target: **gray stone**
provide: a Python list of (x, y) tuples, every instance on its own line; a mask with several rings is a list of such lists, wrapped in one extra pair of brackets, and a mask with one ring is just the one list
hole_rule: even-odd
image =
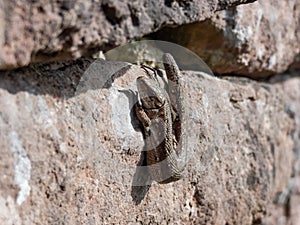
[[(231, 78), (221, 79), (199, 72), (184, 72), (186, 89), (189, 104), (186, 106), (189, 113), (189, 162), (183, 179), (175, 183), (160, 185), (155, 183), (144, 193), (139, 202), (134, 199), (133, 178), (138, 168), (143, 141), (139, 126), (131, 109), (134, 102), (132, 94), (128, 89), (135, 90), (135, 78), (145, 72), (138, 67), (123, 63), (115, 63), (98, 60), (81, 59), (73, 62), (50, 63), (43, 65), (39, 64), (17, 70), (0, 72), (0, 172), (0, 224), (118, 224), (139, 223), (164, 224), (168, 223), (199, 224), (260, 224), (269, 212), (268, 206), (275, 198), (278, 191), (284, 190), (291, 175), (294, 143), (292, 137), (295, 117), (291, 117), (286, 107), (284, 89), (280, 86), (252, 81), (245, 78)], [(108, 83), (105, 79), (110, 70), (115, 72), (119, 68), (121, 69)]]
[(298, 61), (296, 57), (300, 52), (300, 28), (299, 24), (300, 12), (300, 1), (296, 0), (286, 1), (266, 1), (260, 0), (253, 3), (236, 7), (226, 10), (220, 11), (215, 13), (210, 20), (181, 26), (177, 28), (167, 28), (163, 29), (156, 34), (152, 35), (153, 38), (161, 39), (177, 43), (188, 48), (203, 58), (213, 71), (219, 74), (228, 74), (232, 73), (240, 75), (242, 74), (251, 77), (264, 77), (271, 74), (283, 72), (288, 69), (291, 64)]
[(123, 1), (105, 0), (96, 1), (88, 0), (39, 0), (35, 1), (29, 0), (20, 1), (16, 0), (0, 2), (0, 69), (14, 68), (26, 65), (32, 62), (41, 62), (77, 58), (84, 56), (90, 55), (100, 50), (107, 50), (125, 43), (129, 40), (143, 36), (157, 30), (163, 26), (170, 25), (178, 25), (203, 20), (212, 16), (217, 10), (222, 10), (240, 4), (252, 2), (255, 0), (203, 0), (199, 1), (181, 0), (151, 0), (131, 1), (127, 0)]

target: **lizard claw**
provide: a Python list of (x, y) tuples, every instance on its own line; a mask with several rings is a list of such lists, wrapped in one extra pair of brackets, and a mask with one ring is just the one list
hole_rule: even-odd
[[(156, 69), (150, 67), (145, 65), (140, 66), (145, 70), (146, 73), (149, 77), (157, 82), (158, 82), (157, 77), (158, 74)], [(154, 75), (150, 74), (148, 70), (149, 70), (153, 71)]]

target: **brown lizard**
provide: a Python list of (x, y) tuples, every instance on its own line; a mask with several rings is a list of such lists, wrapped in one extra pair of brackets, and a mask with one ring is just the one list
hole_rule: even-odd
[(175, 61), (171, 54), (165, 53), (163, 56), (163, 60), (164, 66), (168, 80), (168, 85), (167, 92), (164, 88), (160, 87), (155, 77), (149, 75), (147, 76), (137, 77), (137, 84), (139, 100), (135, 108), (136, 114), (144, 129), (145, 144), (146, 158), (146, 162), (151, 178), (159, 183), (168, 183), (179, 180), (181, 177), (186, 164), (186, 150), (184, 140), (185, 139), (183, 130), (184, 126), (184, 108), (183, 85), (183, 78)]

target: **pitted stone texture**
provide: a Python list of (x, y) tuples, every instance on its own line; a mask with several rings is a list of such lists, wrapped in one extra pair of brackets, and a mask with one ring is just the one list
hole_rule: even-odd
[(1, 49), (0, 54), (0, 69), (20, 67), (33, 62), (74, 58), (86, 55), (90, 55), (100, 50), (106, 50), (125, 43), (131, 39), (141, 37), (154, 31), (166, 25), (176, 25), (203, 20), (212, 16), (215, 11), (220, 10), (236, 5), (251, 2), (254, 0), (227, 0), (223, 1), (213, 0), (190, 1), (172, 0), (151, 0), (133, 1), (127, 0), (123, 1), (105, 0), (94, 1), (90, 0), (52, 0), (54, 1), (42, 0), (35, 1), (27, 0), (22, 1), (16, 0), (0, 2), (0, 45)]
[[(244, 78), (230, 78), (222, 80), (199, 72), (184, 73), (188, 105), (189, 119), (196, 128), (189, 129), (190, 135), (196, 138), (189, 143), (190, 160), (183, 179), (175, 183), (160, 185), (154, 183), (137, 206), (132, 194), (132, 182), (143, 145), (143, 139), (135, 118), (132, 113), (132, 93), (127, 89), (134, 89), (136, 83), (134, 79), (144, 73), (141, 68), (124, 63), (113, 63), (101, 60), (82, 60), (36, 65), (12, 71), (1, 72), (0, 81), (0, 169), (1, 173), (0, 182), (0, 224), (6, 224), (8, 216), (12, 224), (111, 224), (116, 223), (127, 224), (132, 223), (167, 224), (260, 224), (269, 211), (268, 204), (273, 201), (278, 190), (283, 190), (290, 177), (294, 143), (291, 134), (294, 127), (293, 119), (286, 110), (284, 94), (281, 87), (269, 84), (255, 82)], [(17, 200), (23, 186), (16, 181), (17, 175), (29, 182), (30, 194), (23, 196), (24, 200), (19, 206)], [(16, 169), (21, 164), (20, 157), (29, 159), (31, 167), (20, 171), (30, 172), (18, 174)], [(108, 75), (116, 74), (113, 82)], [(17, 146), (20, 151), (12, 151)]]
[(266, 220), (267, 224), (288, 224), (295, 225), (299, 224), (300, 206), (300, 138), (300, 78), (300, 70), (295, 70), (288, 73), (278, 75), (272, 78), (271, 81), (273, 84), (284, 91), (284, 97), (285, 107), (290, 115), (294, 122), (294, 128), (292, 132), (292, 136), (294, 144), (293, 152), (294, 152), (293, 160), (291, 165), (292, 169), (292, 175), (288, 182), (283, 189), (277, 189), (277, 197), (275, 201), (267, 208), (270, 208), (269, 216)]
[(193, 24), (189, 24), (178, 28), (167, 28), (160, 31), (151, 37), (175, 42), (188, 48), (199, 55), (211, 68), (215, 72), (219, 74), (233, 73), (237, 74), (241, 74), (252, 77), (260, 77), (285, 71), (290, 65), (297, 61), (297, 56), (300, 52), (300, 1), (297, 0), (285, 1), (276, 0), (272, 1), (267, 1), (259, 0), (259, 1), (215, 13), (211, 19), (206, 21)]

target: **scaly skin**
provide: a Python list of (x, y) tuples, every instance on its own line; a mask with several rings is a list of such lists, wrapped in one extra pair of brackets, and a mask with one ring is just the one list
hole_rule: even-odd
[(163, 88), (161, 88), (156, 80), (152, 77), (148, 77), (144, 76), (137, 79), (137, 85), (140, 101), (136, 106), (136, 114), (144, 129), (146, 160), (147, 166), (152, 179), (160, 183), (168, 183), (176, 181), (180, 179), (186, 163), (186, 149), (182, 148), (183, 144), (182, 143), (182, 126), (184, 110), (183, 108), (182, 81), (182, 77), (174, 58), (169, 54), (163, 54), (163, 60), (168, 80), (168, 92)]

